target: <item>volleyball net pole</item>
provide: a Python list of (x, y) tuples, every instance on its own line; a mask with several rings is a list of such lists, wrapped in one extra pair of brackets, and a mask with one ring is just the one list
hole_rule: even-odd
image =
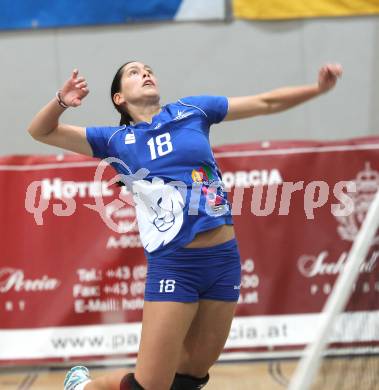
[(344, 309), (351, 294), (353, 284), (357, 278), (360, 270), (361, 265), (365, 260), (379, 225), (379, 191), (377, 191), (368, 211), (364, 221), (354, 241), (346, 261), (345, 266), (336, 281), (335, 286), (320, 315), (320, 320), (317, 332), (314, 339), (308, 344), (291, 380), (288, 390), (309, 390), (320, 365), (321, 356), (326, 346), (333, 325), (337, 317)]

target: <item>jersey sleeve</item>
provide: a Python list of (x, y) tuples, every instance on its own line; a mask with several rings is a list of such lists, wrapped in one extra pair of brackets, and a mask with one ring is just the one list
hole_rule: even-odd
[(227, 97), (223, 96), (218, 96), (202, 95), (200, 96), (193, 96), (184, 98), (180, 100), (182, 104), (192, 106), (200, 110), (207, 118), (210, 124), (215, 124), (221, 122), (225, 117), (228, 111), (228, 101)]
[(103, 159), (108, 157), (108, 150), (109, 128), (107, 127), (86, 127), (86, 137), (92, 149), (93, 153), (93, 157), (99, 158)]

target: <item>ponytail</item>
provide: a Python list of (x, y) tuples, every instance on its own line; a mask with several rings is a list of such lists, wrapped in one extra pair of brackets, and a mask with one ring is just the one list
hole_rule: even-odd
[(121, 115), (120, 120), (120, 126), (127, 125), (125, 126), (129, 126), (133, 120), (131, 116), (126, 112), (120, 112)]

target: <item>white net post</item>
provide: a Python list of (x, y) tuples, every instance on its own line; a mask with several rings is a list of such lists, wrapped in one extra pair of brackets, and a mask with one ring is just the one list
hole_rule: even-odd
[(329, 298), (326, 303), (323, 311), (320, 315), (320, 321), (318, 331), (314, 339), (306, 348), (303, 357), (298, 365), (290, 384), (289, 390), (308, 390), (311, 386), (320, 364), (321, 355), (324, 350), (334, 323), (338, 315), (343, 311), (352, 291), (352, 287), (359, 273), (361, 264), (363, 263), (367, 255), (379, 225), (379, 192), (378, 190), (368, 211), (365, 219), (349, 253), (345, 266), (343, 270), (336, 281), (335, 286)]

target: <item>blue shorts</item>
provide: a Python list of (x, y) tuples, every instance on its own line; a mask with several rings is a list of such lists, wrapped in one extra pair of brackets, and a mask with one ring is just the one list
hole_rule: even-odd
[(238, 300), (240, 291), (241, 273), (240, 255), (236, 238), (215, 246), (204, 248), (180, 248), (173, 253), (162, 257), (148, 257), (148, 263), (145, 292), (145, 301), (154, 301), (196, 302), (202, 299), (216, 300), (233, 302)]

